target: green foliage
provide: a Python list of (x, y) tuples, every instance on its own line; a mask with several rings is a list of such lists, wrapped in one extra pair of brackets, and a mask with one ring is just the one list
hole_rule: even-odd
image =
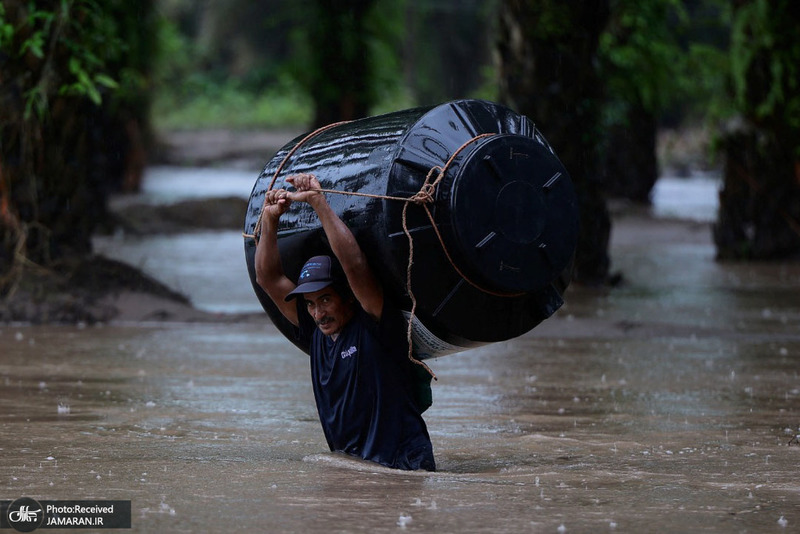
[(153, 0), (3, 0), (0, 16), (0, 150), (0, 204), (4, 208), (0, 223), (0, 260), (0, 282), (0, 291), (31, 262), (46, 266), (61, 258), (90, 253), (92, 231), (105, 215), (108, 192), (123, 183), (123, 177), (133, 179), (141, 169), (147, 126), (147, 66), (153, 51), (150, 27)]
[(601, 51), (619, 75), (609, 77), (608, 86), (616, 94), (639, 100), (647, 110), (653, 111), (663, 108), (675, 90), (676, 80), (672, 73), (681, 53), (664, 22), (668, 9), (673, 9), (680, 19), (684, 16), (680, 3), (674, 0), (664, 0), (651, 2), (619, 1), (615, 27), (601, 35)]
[(396, 16), (390, 18), (385, 22), (393, 27), (398, 36), (395, 54), (399, 62), (397, 74), (402, 75), (398, 82), (403, 84), (407, 93), (420, 105), (431, 105), (456, 98), (497, 96), (497, 76), (492, 64), (492, 35), (496, 28), (497, 13), (499, 2), (495, 0), (464, 0), (457, 2), (444, 2), (437, 0), (406, 0), (397, 3), (401, 8)]
[(499, 101), (499, 88), (497, 71), (495, 66), (491, 64), (487, 64), (480, 68), (480, 74), (481, 84), (467, 96), (472, 98), (492, 101)]
[(194, 70), (198, 69), (200, 61), (193, 52), (194, 47), (187, 36), (181, 32), (177, 24), (173, 21), (165, 17), (159, 17), (156, 26), (159, 54), (153, 63), (153, 76), (157, 90), (167, 89), (172, 85), (180, 86), (181, 82), (190, 76)]
[(612, 6), (612, 20), (606, 30), (601, 36), (599, 53), (603, 65), (602, 72), (610, 102), (606, 111), (611, 117), (611, 122), (621, 122), (630, 104), (634, 104), (656, 115), (677, 99), (683, 96), (686, 90), (683, 74), (685, 57), (676, 39), (686, 24), (686, 13), (680, 0), (655, 0), (644, 2), (633, 0), (617, 0)]
[(13, 40), (14, 34), (14, 25), (6, 20), (6, 8), (4, 4), (0, 4), (0, 50), (7, 50), (10, 46)]
[(23, 7), (19, 1), (12, 9), (22, 17), (14, 22), (8, 20), (9, 6), (3, 7), (0, 13), (0, 52), (7, 55), (20, 69), (10, 75), (24, 93), (24, 116), (29, 119), (35, 117), (42, 119), (46, 115), (51, 98), (57, 95), (84, 97), (99, 106), (106, 94), (121, 87), (113, 72), (113, 66), (121, 60), (129, 46), (122, 37), (114, 8), (115, 3), (101, 2), (94, 0), (62, 0), (48, 2), (29, 2)]
[(612, 21), (600, 39), (601, 68), (606, 87), (608, 101), (605, 112), (609, 123), (622, 123), (626, 113), (634, 103), (655, 116), (671, 115), (673, 121), (691, 117), (711, 120), (730, 115), (734, 110), (727, 91), (727, 76), (729, 62), (727, 37), (731, 11), (729, 2), (722, 0), (655, 0), (644, 2), (633, 0), (618, 0), (612, 4)]
[[(338, 84), (317, 72), (311, 26), (318, 4), (315, 0), (265, 0), (256, 4), (250, 0), (231, 0), (204, 4), (177, 0), (160, 0), (162, 19), (158, 33), (162, 53), (155, 64), (155, 123), (161, 127), (190, 127), (204, 125), (243, 127), (282, 125), (287, 121), (308, 121), (314, 103), (310, 99), (321, 83)], [(374, 0), (358, 39), (345, 42), (342, 47), (358, 47), (353, 53), (368, 57), (369, 77), (363, 85), (373, 103), (370, 113), (375, 114), (461, 97), (497, 98), (496, 76), (491, 64), (489, 35), (497, 0), (470, 0), (444, 3), (433, 0)], [(335, 8), (346, 11), (348, 3), (338, 2)]]
[(711, 122), (730, 116), (733, 112), (733, 105), (729, 96), (727, 79), (725, 75), (728, 68), (728, 58), (727, 51), (715, 46), (703, 43), (690, 43), (685, 66), (684, 77), (685, 97), (693, 108), (689, 110), (694, 115)]
[[(311, 120), (312, 104), (307, 94), (290, 73), (286, 64), (272, 65), (269, 58), (255, 58), (242, 73), (235, 73), (221, 68), (216, 58), (191, 35), (191, 29), (181, 28), (176, 21), (181, 17), (173, 14), (159, 19), (157, 29), (160, 53), (154, 63), (154, 80), (153, 123), (156, 129), (171, 130), (224, 127), (237, 128), (275, 127), (306, 124)], [(265, 23), (270, 27), (287, 15), (278, 9), (264, 14)], [(217, 29), (211, 33), (220, 32), (227, 38), (227, 30)]]
[(221, 84), (196, 76), (189, 83), (196, 91), (160, 92), (153, 102), (153, 120), (155, 128), (159, 130), (175, 130), (223, 127), (247, 129), (247, 128), (307, 125), (311, 119), (311, 104), (307, 96), (289, 82), (283, 85), (270, 87), (260, 92), (251, 91), (233, 82)]
[[(731, 58), (730, 67), (735, 100), (738, 109), (749, 118), (757, 123), (782, 123), (793, 131), (793, 142), (797, 143), (800, 130), (800, 33), (796, 2), (785, 0), (753, 0), (736, 9), (732, 27)], [(800, 155), (800, 145), (794, 148)]]
[(370, 38), (367, 43), (370, 60), (370, 70), (372, 74), (372, 83), (375, 103), (372, 110), (373, 114), (392, 111), (413, 105), (410, 93), (403, 83), (402, 74), (403, 70), (402, 57), (398, 52), (402, 47), (405, 27), (397, 22), (403, 20), (406, 1), (383, 1), (379, 0), (367, 19), (367, 25), (371, 30)]

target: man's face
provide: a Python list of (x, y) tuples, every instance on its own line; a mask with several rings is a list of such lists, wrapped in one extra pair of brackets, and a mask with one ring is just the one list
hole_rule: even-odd
[(352, 302), (345, 301), (333, 287), (330, 286), (318, 291), (310, 293), (304, 293), (303, 296), (308, 311), (323, 334), (332, 336), (335, 339), (343, 328), (349, 321), (352, 317), (354, 312)]

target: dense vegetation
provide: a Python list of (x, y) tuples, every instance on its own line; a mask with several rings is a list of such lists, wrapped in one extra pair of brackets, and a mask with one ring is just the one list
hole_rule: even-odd
[(155, 43), (151, 38), (154, 20), (151, 0), (132, 3), (121, 0), (55, 0), (34, 2), (7, 0), (0, 4), (0, 167), (0, 292), (11, 291), (24, 268), (51, 266), (63, 258), (83, 256), (91, 251), (90, 237), (97, 224), (104, 219), (108, 192), (137, 182), (144, 163), (150, 89), (148, 85), (149, 63)]
[(730, 125), (719, 137), (724, 160), (724, 188), (720, 195), (720, 208), (714, 234), (718, 257), (725, 259), (771, 259), (797, 256), (800, 252), (800, 31), (800, 11), (792, 0), (739, 0), (731, 30), (730, 71), (734, 108), (738, 113), (738, 121)]

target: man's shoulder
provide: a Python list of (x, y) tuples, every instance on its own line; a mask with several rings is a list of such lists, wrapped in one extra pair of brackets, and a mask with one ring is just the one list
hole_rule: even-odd
[(358, 317), (359, 322), (366, 326), (374, 326), (382, 331), (387, 329), (396, 329), (406, 323), (402, 310), (397, 306), (385, 299), (380, 318), (373, 317), (365, 311), (358, 305), (357, 310), (353, 317)]
[(371, 331), (378, 340), (384, 351), (401, 354), (407, 352), (407, 332), (408, 322), (405, 318), (400, 308), (390, 304), (385, 304), (379, 321), (364, 312), (362, 319), (362, 324)]

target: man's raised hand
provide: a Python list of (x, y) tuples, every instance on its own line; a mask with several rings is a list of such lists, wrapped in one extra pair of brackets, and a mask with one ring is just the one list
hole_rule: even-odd
[(266, 191), (265, 200), (263, 209), (265, 214), (266, 215), (276, 220), (288, 209), (292, 201), (288, 192), (282, 189)]
[(319, 181), (313, 174), (303, 173), (287, 177), (286, 181), (294, 186), (295, 192), (289, 192), (289, 198), (294, 201), (306, 202), (310, 204), (319, 199), (324, 199), (320, 191), (321, 187)]

